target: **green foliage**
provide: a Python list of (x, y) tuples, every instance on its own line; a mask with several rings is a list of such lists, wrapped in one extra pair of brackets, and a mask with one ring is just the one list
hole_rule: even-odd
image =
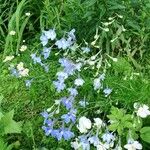
[(143, 127), (140, 131), (140, 136), (143, 141), (150, 143), (150, 127)]
[(1, 132), (0, 134), (2, 135), (14, 133), (21, 133), (21, 129), (22, 123), (21, 122), (17, 122), (13, 120), (14, 112), (14, 110), (11, 111), (3, 115), (0, 120)]
[(132, 119), (132, 115), (128, 114), (126, 114), (125, 110), (116, 108), (114, 107), (112, 107), (111, 110), (111, 114), (107, 116), (110, 120), (111, 124), (109, 125), (109, 129), (112, 131), (117, 131), (119, 135), (121, 135), (125, 133), (125, 130), (131, 129), (133, 128)]

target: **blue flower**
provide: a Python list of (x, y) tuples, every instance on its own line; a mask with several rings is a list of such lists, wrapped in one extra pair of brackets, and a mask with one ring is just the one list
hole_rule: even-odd
[(113, 89), (107, 88), (103, 90), (103, 91), (105, 95), (105, 97), (107, 97), (111, 94), (112, 90)]
[(35, 53), (30, 55), (35, 65), (37, 63), (42, 64), (41, 59), (40, 57), (37, 57)]
[(47, 136), (50, 135), (53, 130), (53, 129), (49, 127), (43, 126), (42, 128), (45, 132), (46, 137)]
[(48, 48), (44, 47), (42, 54), (44, 57), (44, 59), (47, 59), (49, 57), (51, 50), (51, 48)]
[(18, 69), (12, 68), (10, 70), (12, 76), (19, 77), (19, 72), (16, 70)]
[(60, 80), (56, 81), (53, 81), (53, 83), (58, 93), (59, 92), (60, 92), (65, 89), (66, 86), (63, 81), (58, 81)]
[(106, 133), (102, 135), (103, 142), (107, 142), (109, 144), (113, 141), (115, 140), (115, 136), (111, 133), (107, 132)]
[(45, 72), (48, 72), (49, 70), (49, 65), (44, 64), (42, 65), (44, 68)]
[(42, 45), (45, 46), (48, 42), (48, 40), (47, 35), (46, 37), (43, 33), (40, 38)]
[(95, 146), (99, 145), (100, 143), (100, 141), (98, 137), (96, 136), (91, 136), (93, 137), (89, 137), (88, 140), (89, 142)]
[(56, 138), (57, 138), (58, 142), (59, 141), (63, 138), (66, 140), (68, 140), (74, 137), (74, 133), (69, 130), (70, 129), (64, 128), (59, 128), (61, 129), (53, 130), (51, 133), (51, 135)]
[(47, 31), (43, 31), (43, 32), (47, 38), (48, 39), (54, 40), (56, 38), (56, 34), (55, 29), (50, 29)]
[(29, 80), (25, 80), (25, 84), (27, 88), (30, 88), (31, 84), (33, 80), (33, 79)]
[(63, 97), (61, 100), (62, 104), (66, 107), (67, 110), (71, 109), (73, 106), (74, 97), (70, 96), (69, 98)]
[(71, 120), (74, 124), (76, 120), (76, 112), (75, 111), (72, 111), (68, 112), (68, 113), (61, 116), (61, 118), (66, 122), (64, 123), (69, 123)]
[(73, 75), (76, 69), (77, 70), (78, 69), (76, 65), (72, 62), (66, 58), (61, 58), (60, 60), (59, 58), (59, 63), (60, 63), (63, 68), (64, 66), (64, 72), (68, 74), (69, 75)]
[(82, 150), (90, 150), (90, 144), (88, 140), (86, 135), (81, 135), (83, 136), (79, 136), (80, 142), (82, 146)]
[(82, 47), (81, 50), (83, 50), (83, 53), (88, 53), (92, 50), (88, 47)]
[(57, 40), (55, 44), (58, 48), (59, 49), (63, 49), (63, 50), (67, 49), (70, 45), (69, 41), (68, 41), (64, 38), (59, 39), (61, 40)]
[(78, 92), (76, 88), (68, 88), (68, 92), (69, 91), (71, 96), (74, 96), (78, 95)]

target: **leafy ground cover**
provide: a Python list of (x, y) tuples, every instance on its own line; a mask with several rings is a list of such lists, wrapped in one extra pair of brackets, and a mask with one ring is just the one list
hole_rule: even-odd
[(100, 150), (111, 149), (115, 150), (126, 149), (130, 150), (139, 149), (149, 150), (150, 134), (150, 112), (148, 107), (150, 106), (150, 80), (149, 76), (150, 62), (150, 49), (149, 45), (150, 39), (150, 4), (149, 0), (125, 1), (114, 0), (110, 1), (96, 0), (44, 0), (40, 1), (20, 0), (15, 1), (11, 0), (3, 0), (0, 4), (0, 60), (0, 118), (0, 150), (20, 149), (25, 150), (68, 150), (72, 149), (81, 150), (86, 150), (95, 149)]

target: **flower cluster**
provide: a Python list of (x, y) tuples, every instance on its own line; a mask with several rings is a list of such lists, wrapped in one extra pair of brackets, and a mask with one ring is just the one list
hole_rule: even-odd
[(29, 69), (24, 67), (24, 63), (23, 62), (19, 62), (21, 63), (17, 64), (16, 69), (14, 66), (10, 66), (10, 68), (9, 68), (12, 75), (18, 77), (25, 77), (29, 75)]

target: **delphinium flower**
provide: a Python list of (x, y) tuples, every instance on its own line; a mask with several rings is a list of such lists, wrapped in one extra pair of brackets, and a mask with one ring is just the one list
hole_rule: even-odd
[(33, 79), (29, 79), (31, 80), (25, 80), (25, 84), (27, 88), (30, 88), (31, 86), (31, 82), (32, 84)]
[(64, 121), (66, 123), (72, 122), (75, 123), (76, 119), (76, 110), (72, 109), (68, 112), (68, 113), (61, 116), (61, 117)]
[(88, 138), (88, 141), (96, 147), (96, 146), (100, 144), (100, 138), (99, 140), (98, 136), (92, 136)]
[(94, 90), (98, 90), (103, 88), (102, 82), (105, 78), (105, 74), (104, 73), (100, 75), (98, 76), (100, 77), (95, 78), (93, 83), (94, 89)]
[(69, 75), (73, 75), (77, 69), (78, 72), (79, 70), (80, 72), (80, 70), (82, 66), (82, 65), (83, 64), (79, 63), (76, 64), (71, 61), (67, 58), (63, 58), (59, 59), (59, 62), (64, 69), (64, 72), (68, 74)]
[(44, 59), (47, 59), (49, 57), (51, 50), (51, 48), (44, 47), (42, 53), (42, 54), (44, 57)]
[(58, 48), (59, 49), (63, 49), (64, 50), (69, 48), (74, 44), (75, 40), (76, 39), (74, 34), (75, 30), (74, 29), (69, 32), (68, 33), (68, 37), (66, 40), (64, 37), (59, 40), (57, 40), (55, 44)]
[(71, 109), (73, 106), (74, 97), (73, 96), (67, 97), (69, 98), (65, 97), (61, 98), (61, 103), (65, 106), (67, 110)]
[(35, 65), (37, 63), (42, 64), (41, 58), (39, 57), (37, 57), (35, 53), (34, 53), (30, 55)]
[(108, 144), (113, 143), (115, 139), (115, 136), (111, 133), (107, 131), (107, 132), (102, 135), (103, 142), (106, 142)]
[(59, 39), (61, 40), (57, 40), (55, 44), (58, 48), (59, 49), (63, 49), (63, 50), (67, 49), (70, 45), (69, 41), (68, 41), (64, 38)]
[(131, 140), (130, 139), (126, 145), (124, 145), (124, 147), (125, 149), (130, 150), (141, 150), (142, 149), (142, 145), (137, 141)]
[(88, 53), (92, 50), (88, 47), (81, 47), (81, 50), (83, 50), (83, 53)]
[(47, 31), (43, 31), (43, 32), (47, 38), (47, 39), (54, 40), (56, 38), (56, 34), (55, 29), (50, 29)]
[(77, 96), (78, 94), (78, 92), (76, 88), (69, 88), (66, 90), (68, 90), (71, 96)]
[(86, 82), (81, 78), (77, 78), (76, 80), (75, 78), (74, 84), (77, 86), (81, 86)]
[(59, 92), (60, 92), (66, 88), (66, 86), (64, 82), (65, 81), (56, 80), (58, 81), (53, 81), (53, 85), (54, 85), (58, 93)]
[(86, 135), (81, 135), (83, 136), (79, 136), (80, 143), (82, 148), (82, 150), (90, 150), (90, 142), (88, 140), (88, 136)]
[(67, 128), (61, 128), (59, 129), (53, 130), (51, 133), (51, 135), (57, 139), (59, 142), (63, 137), (65, 140), (69, 140), (74, 137), (74, 133), (72, 132)]
[(103, 91), (105, 95), (105, 97), (107, 97), (111, 94), (112, 90), (113, 89), (107, 88), (106, 87)]
[(56, 34), (55, 29), (51, 29), (47, 31), (43, 31), (43, 32), (40, 38), (42, 45), (45, 46), (47, 45), (49, 39), (54, 40), (56, 38)]

